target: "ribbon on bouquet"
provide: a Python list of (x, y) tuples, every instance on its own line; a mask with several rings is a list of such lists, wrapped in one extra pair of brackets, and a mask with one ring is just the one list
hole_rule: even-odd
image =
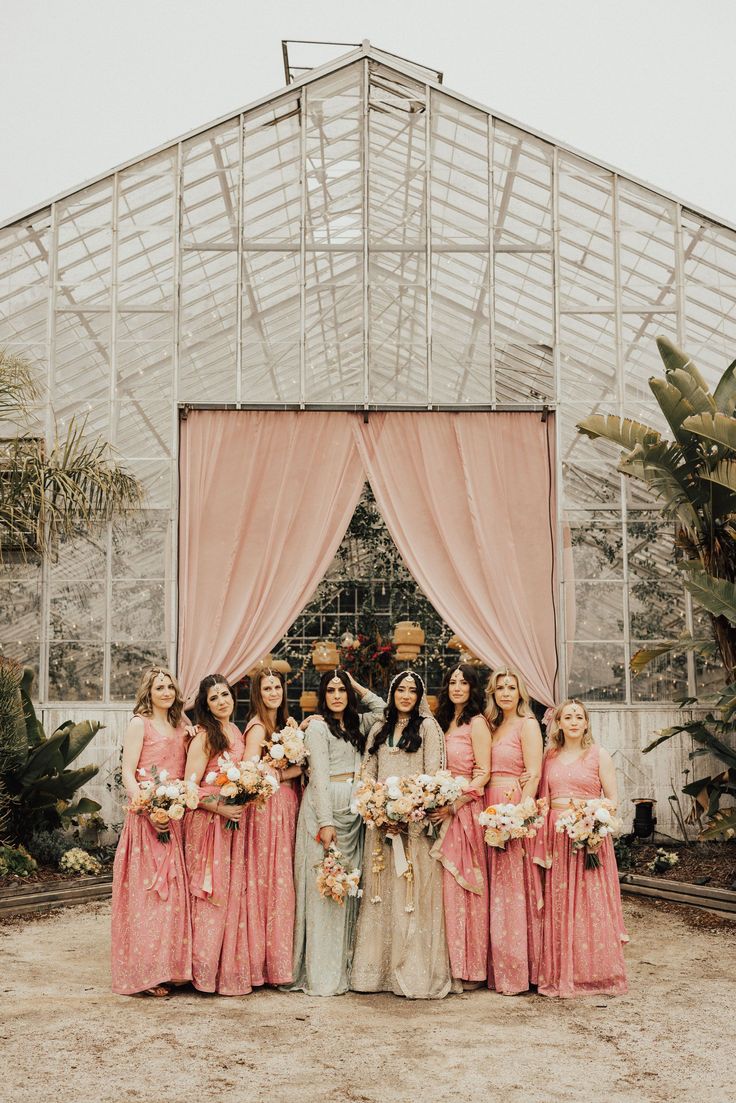
[(406, 856), (402, 835), (400, 833), (386, 836), (392, 843), (394, 866), (395, 872), (397, 876), (401, 876), (405, 875), (409, 867), (409, 863)]

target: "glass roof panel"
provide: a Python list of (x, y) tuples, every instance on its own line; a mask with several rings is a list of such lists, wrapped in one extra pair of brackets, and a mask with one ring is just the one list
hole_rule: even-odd
[(496, 121), (493, 126), (494, 232), (496, 249), (530, 248), (551, 248), (552, 228), (552, 147), (509, 125)]
[(390, 405), (427, 404), (426, 264), (424, 253), (372, 254), (369, 268), (371, 401)]
[(244, 162), (247, 166), (243, 181), (244, 195), (244, 248), (267, 248), (283, 244), (298, 246), (300, 238), (301, 204), (301, 180), (300, 97), (287, 96), (246, 115), (244, 129)]
[(736, 355), (736, 232), (683, 213), (683, 240), (685, 287), (685, 347), (696, 362), (710, 386), (715, 387), (721, 376)]
[(394, 249), (400, 247), (423, 248), (426, 216), (425, 187), (426, 147), (426, 99), (424, 87), (408, 79), (397, 80), (396, 75), (379, 66), (371, 66), (369, 92), (369, 240), (373, 248)]
[(476, 244), (487, 251), (489, 240), (489, 124), (487, 115), (433, 90), (431, 101), (432, 144), (431, 155), (431, 228), (433, 245), (444, 244), (453, 247)]
[(362, 109), (363, 64), (358, 63), (310, 85), (306, 95), (306, 228), (307, 242), (320, 250), (328, 246), (359, 245), (363, 235), (363, 206)]
[(600, 310), (614, 308), (613, 196), (613, 177), (611, 173), (565, 153), (559, 159), (559, 208), (560, 230), (559, 258), (560, 304), (561, 311)]
[(488, 254), (440, 252), (432, 255), (432, 384), (431, 401), (438, 404), (459, 403), (489, 403), (491, 399), (491, 357)]

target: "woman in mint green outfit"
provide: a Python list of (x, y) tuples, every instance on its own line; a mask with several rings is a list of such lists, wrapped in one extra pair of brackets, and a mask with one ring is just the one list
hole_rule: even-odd
[[(295, 878), (296, 904), (292, 990), (300, 990), (310, 995), (337, 995), (348, 990), (358, 899), (349, 897), (343, 906), (322, 897), (316, 888), (316, 869), (330, 844), (335, 844), (347, 869), (362, 866), (363, 826), (360, 816), (350, 810), (368, 730), (384, 716), (385, 702), (380, 697), (356, 683), (347, 672), (337, 669), (322, 675), (318, 696), (318, 714), (309, 721), (305, 736), (309, 754), (309, 781), (302, 799), (297, 828), (295, 854)], [(360, 714), (357, 700), (364, 711)]]

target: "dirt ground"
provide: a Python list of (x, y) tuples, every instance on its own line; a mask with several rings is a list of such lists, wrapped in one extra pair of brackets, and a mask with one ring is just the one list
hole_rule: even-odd
[(20, 1102), (52, 1097), (58, 1103), (148, 1103), (151, 1099), (177, 1103), (280, 1103), (317, 1100), (331, 1103), (413, 1103), (417, 1100), (468, 1101), (471, 1097), (495, 1103), (635, 1103), (670, 1103), (707, 1097), (714, 1103), (733, 1098), (733, 993), (736, 980), (736, 924), (714, 919), (713, 930), (688, 923), (689, 910), (624, 898), (631, 943), (627, 951), (631, 990), (626, 997), (555, 1001), (536, 996), (508, 998), (483, 990), (423, 1004), (385, 995), (320, 999), (268, 990), (238, 999), (207, 997), (185, 990), (166, 1000), (116, 997), (109, 991), (109, 903), (69, 908), (38, 919), (15, 919), (0, 927), (0, 1098)]

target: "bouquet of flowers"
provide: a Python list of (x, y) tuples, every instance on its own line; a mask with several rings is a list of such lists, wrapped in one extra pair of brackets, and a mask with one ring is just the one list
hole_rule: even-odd
[(615, 807), (612, 802), (604, 798), (570, 800), (568, 809), (557, 819), (556, 828), (557, 833), (566, 833), (571, 840), (573, 851), (585, 849), (585, 869), (591, 869), (600, 867), (600, 859), (597, 852), (606, 837), (620, 834), (623, 826), (621, 820), (614, 815)]
[(488, 846), (504, 849), (509, 839), (526, 838), (533, 838), (542, 826), (547, 809), (547, 800), (528, 797), (516, 804), (510, 803), (491, 805), (478, 815), (479, 824), (485, 829), (484, 838)]
[(359, 886), (361, 870), (357, 868), (348, 871), (343, 863), (341, 853), (333, 842), (325, 853), (323, 860), (315, 867), (317, 871), (316, 883), (318, 891), (321, 896), (334, 901), (344, 907), (347, 897), (361, 897), (362, 891)]
[[(220, 798), (233, 805), (252, 803), (262, 805), (279, 789), (279, 783), (269, 771), (268, 766), (263, 760), (248, 759), (235, 763), (228, 751), (227, 752), (218, 758), (218, 770), (209, 772), (205, 779), (206, 784), (218, 786), (220, 790)], [(226, 819), (225, 827), (230, 830), (239, 830), (239, 824), (236, 820)]]
[(144, 767), (137, 771), (143, 780), (139, 781), (139, 791), (128, 806), (128, 811), (138, 814), (147, 814), (153, 823), (165, 829), (157, 833), (160, 842), (167, 843), (171, 840), (168, 828), (170, 821), (180, 821), (183, 817), (186, 809), (197, 809), (199, 802), (199, 792), (196, 783), (192, 780), (169, 779), (168, 771), (164, 769), (159, 772), (154, 764), (150, 771), (150, 779)]
[(286, 726), (280, 731), (274, 732), (272, 736), (265, 741), (262, 761), (274, 768), (281, 768), (293, 765), (305, 765), (309, 752), (304, 741), (304, 733), (297, 727)]
[(384, 831), (394, 825), (401, 827), (422, 820), (424, 816), (421, 791), (417, 786), (414, 778), (403, 778), (392, 776), (382, 782), (367, 778), (361, 782), (355, 792), (351, 807), (353, 812), (359, 813), (367, 826)]

